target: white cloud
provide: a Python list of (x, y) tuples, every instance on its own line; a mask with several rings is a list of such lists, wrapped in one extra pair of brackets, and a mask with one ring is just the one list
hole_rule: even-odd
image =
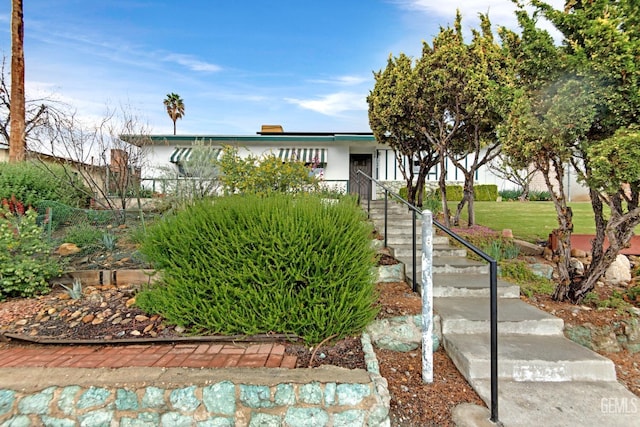
[(326, 84), (334, 84), (344, 86), (355, 86), (364, 83), (368, 83), (370, 79), (360, 76), (350, 76), (339, 76), (335, 78), (323, 79), (319, 79), (309, 80), (313, 83)]
[(165, 61), (174, 62), (178, 64), (186, 67), (193, 71), (204, 72), (216, 72), (221, 70), (222, 68), (218, 65), (206, 62), (199, 60), (194, 57), (190, 55), (178, 54), (168, 54), (164, 59)]
[(347, 92), (338, 92), (315, 99), (307, 99), (285, 98), (287, 102), (297, 105), (302, 108), (314, 111), (329, 116), (335, 116), (346, 111), (363, 110), (367, 110), (366, 97), (359, 93)]

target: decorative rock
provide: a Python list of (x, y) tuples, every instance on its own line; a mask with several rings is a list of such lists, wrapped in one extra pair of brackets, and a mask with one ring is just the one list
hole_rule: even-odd
[(75, 427), (76, 425), (75, 420), (69, 419), (53, 418), (55, 417), (48, 416), (44, 415), (46, 416), (42, 416), (42, 421), (45, 426), (50, 427)]
[(128, 308), (132, 306), (136, 302), (136, 298), (134, 296), (126, 301), (125, 306)]
[[(379, 348), (395, 351), (405, 352), (414, 350), (420, 347), (422, 343), (421, 320), (421, 315), (415, 316), (404, 316), (388, 319), (383, 319), (375, 321), (367, 327), (367, 332), (370, 336), (373, 343)], [(436, 332), (441, 328), (434, 324), (433, 343), (433, 352), (438, 349), (440, 340)], [(440, 317), (434, 316), (434, 323), (438, 322)]]
[(571, 251), (571, 257), (580, 258), (584, 258), (588, 257), (588, 253), (586, 251), (579, 249), (576, 248), (572, 248)]
[(15, 392), (11, 390), (0, 390), (0, 416), (7, 413), (11, 411), (13, 404), (15, 400)]
[(553, 268), (551, 265), (536, 263), (537, 264), (532, 264), (529, 266), (534, 274), (549, 279), (551, 279), (553, 274)]
[(69, 256), (80, 252), (81, 250), (78, 246), (72, 243), (63, 243), (56, 249), (55, 253), (59, 254), (61, 256)]
[(274, 404), (271, 400), (270, 390), (268, 386), (248, 385), (240, 385), (240, 401), (251, 408), (270, 408), (274, 406)]
[(108, 398), (112, 392), (105, 388), (91, 387), (82, 394), (78, 400), (77, 405), (78, 409), (86, 409), (92, 407), (98, 406), (102, 406)]
[(502, 232), (502, 237), (506, 238), (510, 238), (511, 239), (514, 237), (511, 229), (503, 229)]
[(312, 404), (316, 405), (322, 403), (322, 397), (323, 393), (319, 383), (311, 383), (302, 385), (299, 390), (299, 398), (302, 403)]
[(614, 262), (608, 268), (605, 273), (605, 281), (615, 285), (625, 282), (629, 282), (631, 279), (631, 268), (629, 260), (625, 255), (619, 254)]
[[(279, 427), (283, 425), (281, 416), (262, 413), (256, 413), (252, 414), (249, 426)], [(217, 427), (220, 424), (216, 424)]]
[(137, 321), (141, 321), (139, 322), (145, 321), (149, 319), (150, 318), (144, 315), (136, 315), (134, 319)]
[(193, 426), (193, 421), (191, 417), (182, 415), (176, 412), (169, 412), (161, 415), (161, 425), (165, 426), (184, 427), (189, 427)]
[(116, 317), (110, 322), (114, 325), (116, 325), (122, 322), (123, 321), (122, 317), (118, 316)]
[(339, 405), (349, 405), (354, 406), (358, 404), (372, 393), (368, 385), (364, 384), (339, 384), (336, 389), (336, 393)]
[(582, 276), (584, 275), (585, 269), (584, 265), (581, 261), (576, 258), (571, 258), (569, 262), (569, 266), (572, 271), (573, 271), (575, 275)]
[(285, 425), (298, 426), (322, 426), (329, 425), (329, 416), (327, 412), (319, 408), (310, 408), (292, 407), (287, 410), (285, 417)]
[(92, 325), (98, 325), (103, 323), (104, 322), (104, 318), (100, 317), (95, 317), (91, 322)]
[(235, 391), (235, 385), (229, 381), (224, 381), (203, 388), (203, 402), (209, 413), (216, 413), (233, 416), (236, 410)]
[(69, 415), (73, 414), (75, 410), (74, 403), (75, 397), (81, 389), (81, 387), (76, 385), (65, 387), (60, 394), (58, 402), (58, 407), (64, 414)]
[(140, 331), (136, 330), (132, 330), (131, 332), (130, 330), (130, 335), (135, 336), (140, 336), (142, 333)]
[(196, 386), (189, 386), (189, 387), (178, 389), (173, 390), (170, 395), (170, 401), (173, 407), (178, 410), (185, 412), (190, 412), (195, 410), (200, 405), (200, 401), (196, 398), (195, 394)]
[(152, 324), (147, 325), (144, 329), (143, 332), (143, 333), (147, 333), (152, 330), (154, 325)]
[(541, 255), (545, 249), (542, 247), (525, 241), (514, 239), (513, 243), (519, 250), (522, 255), (537, 256)]
[(98, 411), (89, 412), (79, 417), (81, 427), (88, 426), (107, 426), (112, 425), (113, 411), (98, 410)]
[(95, 316), (92, 314), (88, 314), (82, 317), (82, 322), (86, 324), (89, 323), (90, 323), (94, 320)]
[(361, 410), (348, 410), (334, 415), (334, 426), (338, 427), (347, 426), (361, 426), (365, 425), (365, 412)]
[(123, 388), (119, 388), (116, 392), (116, 408), (120, 411), (137, 411), (140, 406), (138, 403), (138, 397), (135, 392)]
[(142, 399), (142, 408), (158, 408), (165, 407), (164, 394), (164, 390), (156, 387), (147, 387), (144, 395)]
[(27, 396), (21, 399), (18, 405), (19, 412), (22, 414), (45, 414), (49, 413), (49, 405), (52, 399), (53, 399), (54, 387), (50, 387), (42, 391), (42, 392)]

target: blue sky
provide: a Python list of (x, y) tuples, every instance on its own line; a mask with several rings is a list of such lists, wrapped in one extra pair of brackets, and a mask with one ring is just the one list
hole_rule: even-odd
[[(264, 124), (281, 124), (286, 131), (369, 131), (366, 98), (374, 83), (372, 72), (383, 68), (389, 55), (403, 52), (414, 57), (420, 54), (422, 40), (431, 41), (440, 27), (452, 24), (456, 8), (461, 8), (465, 29), (477, 25), (477, 14), (488, 12), (493, 23), (515, 27), (511, 0), (331, 0), (315, 1), (293, 0), (192, 0), (188, 1), (140, 0), (29, 0), (24, 2), (26, 80), (28, 100), (45, 96), (67, 103), (86, 124), (105, 116), (107, 109), (127, 108), (148, 124), (154, 134), (172, 134), (172, 124), (162, 103), (167, 93), (177, 92), (185, 102), (185, 117), (177, 123), (178, 134), (253, 134)], [(10, 63), (10, 1), (3, 1), (0, 7), (0, 50)]]

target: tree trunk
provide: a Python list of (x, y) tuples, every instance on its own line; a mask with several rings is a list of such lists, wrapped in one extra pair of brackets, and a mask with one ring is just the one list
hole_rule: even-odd
[(23, 0), (12, 0), (11, 35), (12, 39), (11, 78), (10, 130), (9, 153), (9, 161), (13, 163), (24, 161), (26, 154), (25, 127), (25, 92), (24, 77), (25, 73), (24, 54), (24, 33), (23, 10)]
[(176, 121), (174, 118), (173, 123), (173, 135), (176, 135)]
[(440, 163), (439, 186), (441, 197), (442, 209), (444, 224), (447, 228), (451, 226), (449, 209), (447, 204), (446, 187), (446, 156), (440, 154), (439, 165)]
[(468, 226), (471, 226), (475, 224), (474, 199), (474, 189), (473, 174), (469, 174), (465, 172), (465, 181), (463, 191), (463, 195), (462, 199), (457, 206), (456, 213), (454, 219), (454, 224), (459, 226), (459, 222), (461, 215), (462, 211), (465, 205), (467, 205), (468, 211)]

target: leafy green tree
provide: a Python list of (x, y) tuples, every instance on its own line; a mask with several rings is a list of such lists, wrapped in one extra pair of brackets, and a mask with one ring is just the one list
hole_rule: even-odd
[[(457, 13), (454, 28), (442, 28), (431, 44), (423, 43), (422, 55), (415, 63), (404, 54), (389, 59), (386, 70), (375, 73), (376, 85), (368, 97), (370, 125), (377, 139), (396, 150), (399, 164), (407, 184), (409, 202), (416, 200), (421, 205), (422, 188), (426, 175), (433, 166), (440, 164), (439, 184), (445, 223), (449, 225), (449, 214), (446, 196), (446, 159), (450, 158), (465, 176), (464, 198), (458, 208), (458, 218), (464, 205), (468, 203), (470, 224), (474, 224), (473, 203), (473, 184), (475, 172), (501, 152), (496, 132), (506, 100), (510, 99), (512, 88), (511, 66), (501, 47), (494, 41), (488, 16), (481, 15), (481, 30), (473, 30), (473, 41), (468, 45), (464, 40), (461, 24), (461, 14)], [(420, 169), (416, 180), (412, 171), (403, 167), (405, 157), (420, 159)]]
[[(640, 211), (637, 206), (638, 190), (634, 176), (639, 159), (634, 152), (632, 141), (637, 141), (638, 133), (633, 129), (640, 111), (639, 70), (636, 63), (640, 53), (640, 10), (634, 0), (608, 1), (568, 1), (563, 10), (556, 10), (545, 2), (532, 0), (535, 12), (532, 18), (521, 8), (517, 13), (523, 30), (521, 38), (509, 35), (511, 53), (519, 60), (522, 92), (513, 105), (513, 110), (505, 127), (510, 154), (531, 158), (544, 175), (558, 213), (559, 262), (560, 282), (554, 297), (559, 300), (567, 299), (577, 303), (590, 291), (620, 250), (627, 245), (634, 227), (640, 223)], [(566, 163), (571, 164), (583, 182), (588, 185), (596, 224), (596, 235), (592, 248), (592, 261), (582, 281), (574, 280), (568, 268), (572, 214), (563, 195), (562, 178)], [(554, 46), (550, 36), (536, 27), (536, 14), (543, 14), (564, 36), (563, 46)], [(604, 211), (605, 204), (611, 209), (608, 221)], [(609, 248), (604, 249), (605, 236), (609, 238)], [(608, 166), (603, 158), (610, 158)]]
[[(473, 38), (470, 45), (465, 45), (466, 58), (463, 62), (449, 65), (454, 67), (461, 83), (457, 89), (462, 91), (451, 93), (451, 99), (459, 99), (455, 113), (463, 124), (448, 148), (448, 156), (454, 164), (464, 175), (463, 197), (457, 207), (453, 223), (458, 224), (463, 208), (467, 204), (469, 225), (475, 224), (474, 203), (474, 181), (476, 172), (500, 154), (501, 147), (497, 134), (498, 127), (514, 92), (514, 68), (506, 50), (495, 41), (488, 15), (480, 15), (480, 30), (473, 30)], [(460, 26), (460, 14), (457, 15), (456, 28)]]
[(184, 116), (185, 108), (184, 103), (182, 99), (178, 94), (174, 93), (169, 93), (166, 97), (163, 102), (166, 108), (167, 112), (173, 123), (173, 134), (176, 135), (176, 121)]
[[(434, 143), (425, 136), (422, 130), (422, 123), (425, 113), (424, 108), (425, 104), (419, 101), (424, 88), (417, 71), (411, 58), (402, 53), (397, 57), (389, 57), (386, 69), (374, 73), (376, 84), (367, 98), (369, 106), (369, 122), (375, 137), (379, 142), (387, 145), (393, 149), (396, 157), (396, 161), (406, 183), (408, 203), (422, 207), (423, 189), (426, 176), (430, 169), (438, 163), (439, 156)], [(417, 174), (414, 168), (414, 162), (418, 162), (419, 168)]]

